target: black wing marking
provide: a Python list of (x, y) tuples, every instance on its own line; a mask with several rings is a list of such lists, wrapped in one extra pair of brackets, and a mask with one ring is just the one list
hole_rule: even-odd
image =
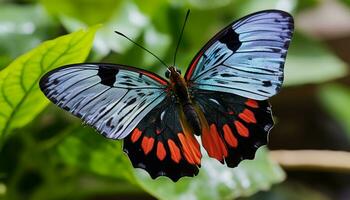
[(283, 80), (283, 70), (287, 52), (294, 28), (292, 16), (286, 12), (275, 10), (268, 10), (251, 14), (231, 24), (220, 32), (203, 47), (193, 60), (185, 75), (186, 79), (193, 87), (206, 90), (226, 92), (258, 100), (264, 100), (274, 95), (280, 90)]
[(77, 64), (61, 67), (47, 73), (40, 81), (40, 87), (43, 92), (53, 103), (79, 117), (106, 137), (114, 139), (121, 139), (127, 136), (146, 115), (151, 110), (164, 100), (166, 96), (167, 81), (156, 75), (150, 72), (126, 66), (111, 64), (102, 64), (86, 63), (84, 64)]
[(203, 146), (207, 151), (210, 157), (215, 158), (223, 163), (225, 161), (228, 167), (235, 167), (244, 159), (253, 159), (256, 151), (261, 146), (267, 144), (268, 134), (273, 125), (272, 115), (270, 106), (267, 101), (258, 101), (238, 96), (233, 94), (201, 90), (193, 91), (194, 100), (203, 112), (209, 128), (207, 132), (204, 128), (201, 137)]
[(184, 129), (182, 127), (178, 106), (175, 102), (174, 97), (168, 97), (165, 101), (153, 108), (153, 110), (148, 113), (129, 136), (124, 139), (124, 150), (128, 155), (134, 167), (145, 169), (151, 176), (153, 178), (160, 176), (166, 176), (175, 181), (184, 176), (194, 176), (198, 174), (201, 156), (199, 144), (192, 134), (185, 133)]

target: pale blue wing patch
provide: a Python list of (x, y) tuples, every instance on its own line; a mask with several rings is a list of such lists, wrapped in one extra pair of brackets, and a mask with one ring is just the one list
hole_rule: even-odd
[(48, 98), (60, 107), (68, 111), (84, 120), (84, 122), (92, 126), (99, 132), (108, 138), (117, 139), (121, 139), (127, 136), (137, 125), (148, 112), (165, 99), (166, 95), (164, 82), (158, 82), (163, 80), (158, 76), (158, 81), (153, 78), (153, 74), (143, 71), (118, 65), (104, 64), (81, 64), (79, 65), (73, 65), (57, 69), (50, 72), (41, 79), (40, 84), (41, 89)]
[(274, 95), (280, 90), (283, 80), (283, 70), (288, 47), (292, 36), (293, 28), (293, 17), (282, 11), (271, 10), (256, 13), (248, 16), (232, 24), (218, 34), (215, 40), (205, 46), (192, 74), (188, 75), (188, 78), (193, 87), (206, 90), (226, 92), (236, 94), (241, 96), (258, 100), (264, 100)]

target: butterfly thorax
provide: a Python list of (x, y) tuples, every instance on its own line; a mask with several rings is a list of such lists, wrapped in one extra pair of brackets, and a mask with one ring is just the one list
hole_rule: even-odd
[(184, 78), (181, 75), (176, 69), (175, 67), (169, 67), (170, 73), (170, 80), (171, 88), (176, 96), (178, 101), (181, 105), (190, 104), (192, 103), (190, 98), (186, 82)]
[(191, 99), (189, 93), (186, 81), (185, 81), (184, 77), (182, 77), (179, 71), (174, 67), (169, 67), (170, 73), (170, 80), (171, 88), (173, 91), (175, 95), (180, 106), (181, 111), (180, 115), (180, 117), (183, 112), (183, 118), (181, 119), (183, 124), (188, 124), (194, 134), (199, 135), (201, 134), (201, 126), (199, 118), (197, 113), (194, 107)]

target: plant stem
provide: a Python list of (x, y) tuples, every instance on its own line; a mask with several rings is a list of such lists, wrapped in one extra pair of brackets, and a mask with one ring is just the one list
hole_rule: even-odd
[(270, 152), (270, 157), (278, 163), (284, 168), (288, 170), (312, 170), (332, 172), (343, 172), (350, 173), (350, 152), (341, 151), (323, 150), (274, 150)]

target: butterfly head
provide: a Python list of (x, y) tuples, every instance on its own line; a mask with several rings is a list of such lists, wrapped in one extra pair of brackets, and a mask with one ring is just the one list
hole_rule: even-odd
[(172, 66), (170, 67), (169, 67), (165, 73), (166, 78), (174, 79), (174, 77), (182, 76), (181, 75), (181, 70), (175, 67), (176, 66)]

